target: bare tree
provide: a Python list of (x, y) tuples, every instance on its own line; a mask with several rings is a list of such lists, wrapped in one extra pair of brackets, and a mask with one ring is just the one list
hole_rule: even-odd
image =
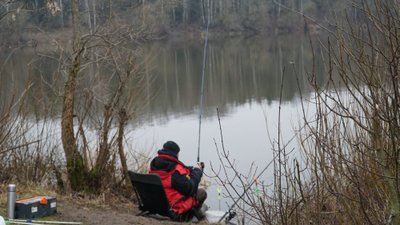
[[(251, 181), (256, 174), (252, 166), (248, 175), (239, 172), (235, 165), (235, 161), (229, 158), (229, 151), (222, 149), (220, 156), (222, 167), (213, 168), (219, 179), (219, 183), (227, 188), (227, 195), (234, 200), (241, 199), (240, 203), (236, 205), (236, 209), (242, 210), (245, 217), (240, 222), (245, 224), (247, 219), (259, 224), (400, 224), (399, 151), (400, 132), (399, 99), (399, 55), (400, 43), (398, 29), (400, 20), (397, 1), (374, 0), (370, 1), (351, 2), (351, 11), (356, 14), (345, 13), (336, 18), (335, 28), (327, 42), (321, 46), (328, 80), (320, 80), (314, 66), (309, 73), (309, 81), (314, 90), (310, 97), (299, 94), (303, 107), (303, 121), (300, 127), (301, 134), (299, 138), (304, 159), (293, 159), (280, 136), (280, 127), (274, 143), (274, 183), (258, 185), (257, 192), (247, 187), (255, 183)], [(305, 111), (308, 106), (314, 107), (315, 115), (310, 115)], [(312, 52), (315, 52), (313, 40), (311, 43)], [(349, 16), (357, 14), (357, 19)], [(245, 194), (240, 194), (243, 189)]]
[[(120, 122), (118, 138), (119, 146), (119, 154), (123, 167), (123, 172), (127, 173), (126, 159), (124, 155), (122, 146), (123, 128), (130, 115), (125, 112), (126, 109), (121, 106), (129, 100), (123, 97), (127, 85), (132, 81), (140, 83), (141, 80), (133, 77), (138, 77), (138, 66), (137, 57), (133, 51), (123, 46), (128, 39), (132, 36), (130, 28), (112, 29), (106, 28), (88, 35), (81, 36), (80, 32), (79, 9), (77, 0), (71, 1), (73, 20), (73, 38), (71, 60), (68, 71), (68, 78), (65, 84), (62, 123), (62, 138), (68, 173), (71, 186), (74, 191), (96, 191), (100, 190), (109, 178), (113, 175), (114, 165), (111, 159), (115, 156), (111, 148), (111, 143), (114, 139), (110, 137), (114, 119), (119, 113)], [(99, 103), (104, 105), (103, 115), (101, 126), (97, 155), (94, 164), (91, 164), (87, 142), (83, 126), (86, 116), (79, 116), (79, 113), (74, 110), (78, 82), (83, 69), (82, 59), (85, 55), (85, 65), (94, 63), (98, 65), (102, 65), (109, 66), (114, 75), (109, 78), (116, 77), (118, 84), (116, 90), (107, 93), (99, 92), (107, 95), (97, 97), (97, 99), (104, 99)], [(84, 146), (81, 152), (74, 130), (74, 116), (79, 119), (79, 135), (83, 140)], [(127, 53), (129, 55), (128, 60), (124, 59)], [(85, 106), (90, 108), (92, 104)], [(138, 84), (134, 87), (141, 87)], [(140, 92), (140, 88), (135, 91)]]
[(317, 223), (335, 223), (339, 221), (343, 224), (353, 223), (366, 224), (400, 224), (400, 196), (398, 168), (398, 156), (399, 130), (398, 98), (399, 94), (398, 79), (398, 49), (400, 45), (398, 37), (399, 16), (395, 1), (373, 1), (363, 1), (359, 4), (352, 2), (353, 9), (358, 11), (359, 18), (355, 21), (345, 13), (344, 20), (337, 19), (336, 25), (339, 29), (335, 32), (334, 40), (325, 45), (329, 81), (322, 87), (316, 78), (316, 74), (312, 73), (311, 79), (315, 92), (314, 98), (316, 113), (313, 121), (305, 119), (309, 131), (304, 134), (302, 141), (309, 162), (311, 178), (310, 189), (312, 195), (313, 209), (319, 212), (313, 220)]

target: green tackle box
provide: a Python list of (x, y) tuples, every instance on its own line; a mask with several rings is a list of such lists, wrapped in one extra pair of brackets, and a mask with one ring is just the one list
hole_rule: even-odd
[(57, 206), (56, 199), (55, 197), (43, 196), (36, 196), (34, 197), (22, 199), (17, 200), (15, 206), (15, 218), (17, 219), (21, 218), (22, 219), (30, 219), (43, 217), (51, 215), (56, 213), (57, 211)]

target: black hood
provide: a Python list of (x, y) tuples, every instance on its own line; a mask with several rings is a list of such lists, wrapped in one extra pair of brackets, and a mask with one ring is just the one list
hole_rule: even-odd
[(172, 170), (175, 169), (177, 162), (161, 157), (156, 157), (151, 161), (150, 168), (152, 170), (156, 170), (167, 171), (167, 172)]

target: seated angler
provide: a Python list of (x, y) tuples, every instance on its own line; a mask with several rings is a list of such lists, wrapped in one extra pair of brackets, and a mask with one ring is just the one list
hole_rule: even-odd
[(203, 164), (199, 164), (193, 167), (186, 166), (178, 159), (180, 148), (174, 141), (169, 141), (164, 144), (162, 149), (158, 151), (158, 156), (151, 161), (149, 173), (158, 174), (160, 178), (170, 205), (170, 218), (176, 221), (186, 221), (195, 216), (199, 219), (203, 219), (204, 215), (201, 210), (203, 204), (207, 196), (206, 191), (202, 188), (198, 188), (199, 183), (203, 174)]

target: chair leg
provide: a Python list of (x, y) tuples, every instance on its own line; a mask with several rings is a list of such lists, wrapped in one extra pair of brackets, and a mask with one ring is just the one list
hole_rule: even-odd
[(145, 216), (149, 214), (150, 213), (146, 211), (142, 211), (139, 213), (135, 215), (138, 216)]

